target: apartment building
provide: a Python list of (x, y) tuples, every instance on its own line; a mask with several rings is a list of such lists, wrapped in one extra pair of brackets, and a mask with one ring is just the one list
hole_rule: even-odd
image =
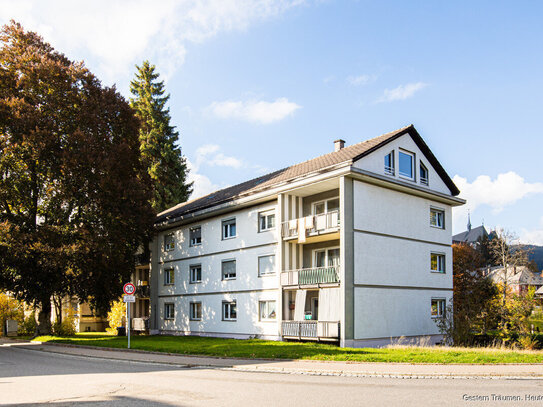
[(441, 339), (434, 319), (442, 317), (452, 292), (451, 207), (464, 204), (457, 196), (459, 191), (413, 125), (346, 147), (343, 140), (335, 140), (333, 152), (173, 207), (158, 215), (156, 223), (157, 234), (151, 245), (150, 281), (150, 329), (152, 333), (217, 336), (222, 337), (338, 341), (341, 346), (381, 346), (401, 337), (412, 342), (425, 336), (435, 342)]

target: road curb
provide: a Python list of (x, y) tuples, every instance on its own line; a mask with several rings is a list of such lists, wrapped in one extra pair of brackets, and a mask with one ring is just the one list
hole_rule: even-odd
[[(189, 356), (187, 355), (136, 350), (97, 347), (46, 343), (35, 341), (36, 346), (29, 346), (21, 345), (20, 348), (37, 351), (47, 352), (71, 356), (107, 360), (114, 360), (135, 363), (153, 364), (175, 366), (182, 368), (199, 368), (240, 372), (261, 373), (289, 374), (319, 376), (353, 377), (368, 378), (411, 379), (450, 379), (517, 380), (543, 380), (543, 374), (531, 374), (517, 375), (493, 373), (487, 374), (476, 373), (472, 374), (438, 373), (427, 374), (415, 373), (382, 372), (334, 370), (291, 368), (278, 368), (263, 366), (254, 366), (224, 365), (197, 363), (170, 362), (159, 360), (133, 360), (102, 355), (76, 354), (68, 352), (62, 352), (59, 348), (67, 348), (114, 351), (121, 351), (125, 353), (132, 353), (156, 355), (169, 355), (179, 357)], [(241, 361), (259, 362), (257, 359), (234, 359)], [(209, 357), (203, 359), (218, 359), (223, 360), (232, 358)], [(189, 357), (201, 357), (192, 355)], [(268, 360), (258, 359), (264, 361)]]

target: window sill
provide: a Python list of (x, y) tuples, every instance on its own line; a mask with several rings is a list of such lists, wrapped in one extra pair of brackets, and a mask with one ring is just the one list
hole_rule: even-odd
[(258, 276), (259, 278), (264, 277), (270, 277), (275, 276), (278, 274), (274, 272), (275, 273), (259, 274)]
[(223, 237), (222, 236), (222, 240), (229, 240), (234, 239), (238, 236), (236, 235), (237, 236)]
[(172, 321), (176, 318), (164, 318), (165, 321)]
[(399, 178), (403, 180), (408, 181), (415, 183), (416, 183), (416, 180), (413, 178), (399, 174)]
[(201, 281), (189, 281), (189, 284), (200, 284), (203, 282)]
[(432, 225), (429, 226), (436, 229), (446, 230), (445, 229), (444, 227), (443, 227)]
[(447, 273), (444, 271), (439, 271), (431, 270), (430, 272), (434, 274), (441, 274), (445, 275)]
[(189, 244), (189, 247), (197, 247), (202, 245), (202, 243), (199, 243), (195, 244)]
[(193, 318), (189, 319), (189, 321), (198, 322), (196, 321), (201, 321), (202, 319), (201, 318), (197, 319), (191, 319)]
[(260, 233), (269, 232), (275, 230), (275, 228), (270, 228), (268, 229), (264, 229), (257, 231)]
[(274, 319), (262, 319), (258, 322), (267, 322), (267, 323), (271, 322), (275, 322), (278, 320)]
[(165, 283), (162, 285), (167, 286), (172, 286), (176, 284), (172, 283)]
[(222, 319), (223, 322), (235, 322), (238, 320), (236, 319)]
[(222, 281), (225, 281), (236, 280), (236, 277), (231, 277), (227, 278), (223, 278)]

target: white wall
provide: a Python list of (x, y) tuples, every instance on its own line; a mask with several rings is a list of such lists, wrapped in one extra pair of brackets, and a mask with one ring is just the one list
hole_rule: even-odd
[[(271, 339), (279, 336), (280, 330), (278, 321), (259, 321), (259, 301), (266, 300), (276, 300), (276, 315), (280, 312), (279, 294), (277, 290), (259, 292), (243, 293), (220, 294), (159, 298), (159, 329), (166, 331), (177, 331), (181, 333), (188, 333), (197, 334), (201, 333), (214, 334), (228, 334), (232, 336), (262, 335)], [(222, 321), (222, 301), (233, 301), (237, 302), (237, 321)], [(189, 321), (189, 303), (195, 301), (202, 302), (202, 321)], [(175, 320), (164, 320), (164, 303), (175, 303)]]
[[(404, 193), (360, 182), (354, 180), (354, 225), (355, 229), (409, 238), (429, 241), (451, 245), (451, 207), (447, 205)], [(445, 229), (441, 229), (430, 226), (430, 208), (442, 209), (445, 213)]]
[[(452, 248), (439, 245), (422, 243), (401, 239), (397, 239), (355, 232), (354, 240), (355, 256), (354, 262), (355, 266), (354, 284), (405, 286), (447, 288), (452, 288)], [(445, 273), (439, 273), (431, 272), (430, 261), (431, 252), (445, 254), (446, 263), (445, 268)]]
[[(274, 202), (232, 212), (228, 214), (160, 233), (159, 236), (158, 296), (159, 329), (167, 331), (221, 333), (228, 334), (277, 336), (279, 331), (278, 322), (259, 322), (258, 303), (259, 299), (276, 299), (278, 308), (280, 270), (276, 229), (262, 232), (258, 232), (258, 213), (277, 209)], [(276, 274), (258, 277), (258, 256), (276, 254)], [(222, 300), (237, 300), (238, 317), (236, 322), (222, 320)], [(236, 218), (236, 238), (222, 240), (221, 221), (232, 217)], [(236, 259), (236, 279), (222, 280), (222, 261)], [(189, 304), (193, 301), (202, 301), (203, 321), (189, 321)], [(189, 247), (189, 229), (195, 226), (202, 226), (202, 245)], [(190, 283), (189, 266), (199, 264), (202, 268), (202, 283)], [(163, 319), (164, 303), (174, 303), (176, 311), (174, 321)], [(164, 252), (164, 235), (173, 232), (175, 237), (175, 250)], [(173, 285), (164, 285), (164, 270), (174, 268), (175, 278)], [(280, 221), (276, 212), (276, 222)]]
[(451, 291), (396, 289), (383, 289), (359, 287), (355, 287), (355, 339), (378, 338), (386, 338), (404, 336), (431, 335), (440, 333), (434, 320), (431, 315), (431, 298), (445, 298), (448, 305), (452, 295)]
[[(427, 189), (451, 195), (448, 188), (423, 154), (410, 136), (406, 134), (389, 143), (377, 150), (355, 162), (353, 166), (364, 170), (373, 172), (380, 175), (384, 175), (384, 157), (394, 150), (395, 154), (395, 176), (390, 177), (409, 182)], [(415, 170), (416, 176), (415, 181), (409, 181), (399, 176), (398, 165), (399, 161), (398, 152), (400, 148), (415, 154), (415, 159), (416, 163)], [(429, 186), (420, 184), (419, 164), (421, 160), (429, 172)]]

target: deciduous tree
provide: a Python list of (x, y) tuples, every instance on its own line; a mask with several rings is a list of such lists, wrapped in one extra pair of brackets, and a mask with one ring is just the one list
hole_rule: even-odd
[(83, 63), (73, 63), (62, 54), (57, 52), (36, 33), (27, 32), (18, 24), (13, 22), (3, 28), (0, 38), (1, 49), (0, 54), (0, 288), (8, 290), (19, 299), (40, 306), (40, 332), (50, 331), (51, 296), (75, 295), (83, 301), (89, 301), (99, 311), (104, 312), (121, 291), (122, 282), (128, 280), (134, 264), (134, 252), (149, 235), (153, 217), (150, 201), (149, 178), (140, 158), (137, 120), (127, 102), (112, 88), (103, 87), (97, 78), (86, 69)]

